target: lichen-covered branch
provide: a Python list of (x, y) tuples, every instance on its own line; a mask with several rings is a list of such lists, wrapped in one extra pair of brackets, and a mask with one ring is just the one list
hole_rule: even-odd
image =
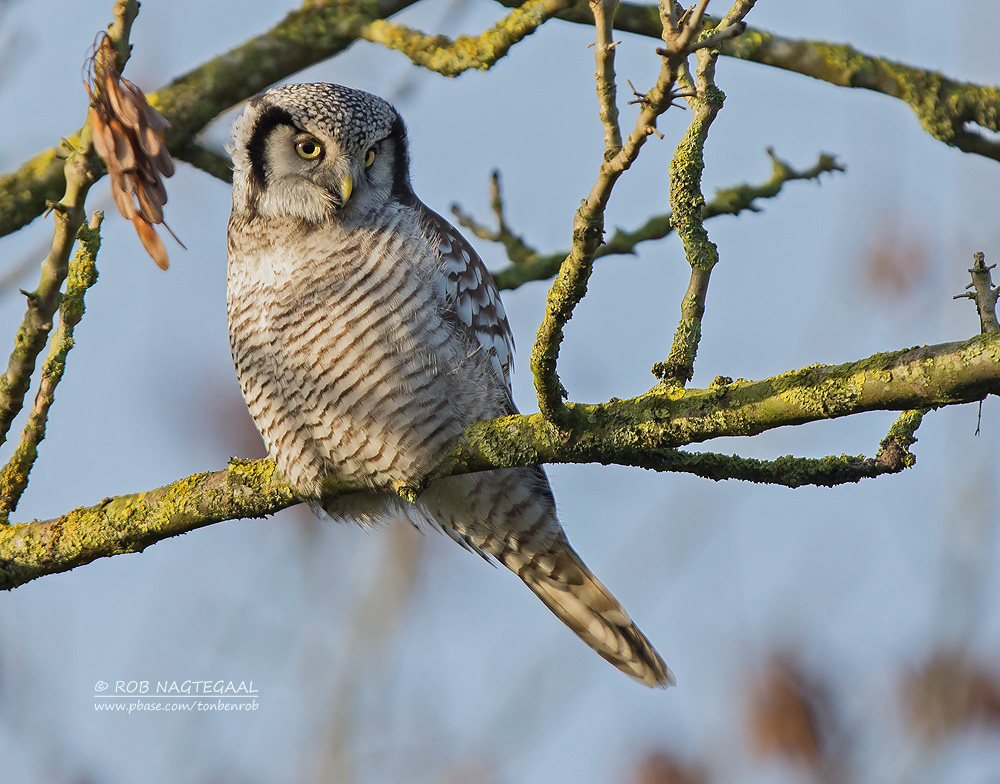
[[(717, 190), (713, 198), (704, 204), (701, 218), (705, 220), (722, 215), (736, 216), (745, 211), (757, 212), (761, 209), (755, 204), (755, 200), (774, 198), (781, 192), (786, 183), (799, 180), (817, 180), (822, 173), (838, 171), (843, 172), (845, 168), (834, 156), (821, 154), (812, 166), (799, 171), (780, 158), (769, 148), (767, 153), (772, 163), (772, 174), (769, 179), (759, 184), (744, 183)], [(664, 238), (674, 230), (671, 212), (651, 218), (642, 226), (632, 231), (618, 230), (598, 251), (597, 256), (632, 253), (639, 243)]]
[[(812, 366), (757, 382), (720, 379), (706, 390), (656, 387), (644, 396), (596, 405), (568, 404), (567, 429), (558, 428), (540, 415), (507, 417), (471, 425), (435, 476), (541, 463), (597, 463), (639, 466), (656, 470), (687, 470), (713, 478), (738, 478), (782, 484), (854, 482), (847, 475), (876, 475), (913, 464), (910, 448), (922, 409), (979, 400), (989, 394), (1000, 394), (1000, 335), (982, 335), (964, 342), (922, 347), (876, 355), (854, 363), (834, 366)], [(271, 461), (233, 461), (225, 471), (195, 475), (154, 491), (107, 499), (92, 507), (76, 509), (54, 520), (0, 527), (0, 589), (10, 589), (42, 575), (64, 571), (102, 557), (139, 551), (154, 542), (223, 520), (267, 515), (305, 500), (280, 476)], [(795, 463), (783, 459), (758, 462), (677, 452), (679, 446), (723, 436), (749, 436), (774, 428), (875, 410), (906, 411), (891, 428), (875, 459), (886, 471), (864, 463), (864, 458), (833, 458)], [(331, 477), (324, 489), (328, 496), (360, 489)]]
[[(494, 172), (491, 179), (491, 204), (498, 221), (498, 229), (491, 230), (454, 204), (451, 211), (460, 224), (481, 239), (502, 244), (512, 263), (493, 274), (498, 287), (505, 290), (514, 289), (528, 282), (548, 279), (557, 274), (561, 263), (568, 256), (568, 251), (545, 254), (540, 253), (512, 230), (506, 221), (498, 173)], [(761, 209), (754, 203), (758, 199), (773, 198), (781, 192), (785, 183), (797, 180), (816, 180), (823, 172), (844, 171), (844, 167), (831, 155), (820, 155), (816, 163), (806, 169), (798, 170), (776, 156), (772, 149), (767, 149), (773, 168), (772, 176), (766, 181), (758, 184), (744, 183), (718, 190), (713, 198), (704, 205), (702, 216), (707, 219), (722, 215), (738, 215), (744, 211), (757, 212)], [(635, 249), (640, 243), (664, 238), (673, 231), (670, 213), (650, 217), (642, 226), (634, 230), (617, 229), (614, 234), (596, 250), (595, 259), (610, 255), (635, 253)]]
[[(939, 73), (895, 62), (861, 52), (849, 45), (790, 38), (750, 27), (739, 38), (721, 43), (721, 54), (809, 76), (837, 86), (870, 90), (904, 101), (913, 110), (924, 129), (936, 139), (965, 152), (977, 154), (1000, 161), (1000, 142), (983, 135), (977, 129), (1000, 134), (1000, 87), (978, 85), (951, 79)], [(657, 6), (622, 2), (615, 17), (615, 29), (654, 38), (661, 38), (661, 23)], [(579, 3), (557, 15), (559, 19), (581, 24), (593, 25), (593, 18), (586, 4)], [(518, 0), (497, 0), (504, 6), (516, 5)], [(714, 26), (718, 21), (706, 16), (705, 24)]]
[(357, 36), (403, 53), (415, 64), (449, 77), (454, 77), (470, 69), (487, 70), (507, 53), (510, 47), (535, 31), (541, 24), (573, 4), (574, 0), (527, 0), (494, 26), (476, 37), (462, 36), (453, 41), (442, 35), (428, 35), (399, 24), (379, 19), (358, 26)]
[[(675, 97), (673, 91), (679, 69), (690, 53), (701, 47), (696, 38), (707, 0), (701, 0), (692, 13), (678, 21), (665, 0), (661, 7), (664, 46), (656, 51), (662, 58), (661, 69), (654, 87), (646, 94), (639, 96), (640, 111), (634, 128), (617, 151), (612, 154), (606, 151), (595, 183), (574, 216), (572, 246), (548, 292), (544, 317), (539, 327), (530, 357), (530, 363), (541, 413), (548, 421), (563, 424), (565, 392), (556, 368), (564, 328), (576, 306), (585, 295), (595, 256), (604, 235), (604, 213), (614, 185), (636, 159), (647, 137), (657, 132), (657, 119), (668, 109)], [(598, 69), (598, 78), (606, 78), (614, 73), (608, 67), (614, 55), (614, 48), (606, 48), (596, 52), (596, 57), (605, 61)]]
[(995, 263), (988, 266), (985, 263), (985, 256), (983, 252), (975, 252), (973, 267), (968, 270), (972, 277), (972, 282), (965, 287), (973, 290), (955, 296), (954, 299), (965, 298), (972, 299), (976, 304), (981, 323), (981, 330), (983, 334), (1000, 332), (1000, 323), (997, 318), (996, 309), (997, 300), (1000, 295), (1000, 288), (994, 287), (991, 277), (991, 270), (996, 267)]
[(10, 589), (42, 575), (66, 571), (99, 558), (143, 550), (149, 544), (224, 520), (248, 517), (263, 517), (304, 500), (283, 479), (270, 461), (233, 461), (227, 470), (194, 475), (157, 490), (105, 499), (95, 506), (74, 510), (55, 520), (0, 527), (0, 589)]
[[(654, 371), (663, 381), (682, 385), (692, 378), (694, 362), (701, 335), (701, 322), (704, 314), (710, 275), (719, 258), (717, 247), (710, 239), (703, 223), (705, 202), (701, 187), (701, 178), (704, 167), (704, 148), (711, 125), (721, 109), (725, 95), (715, 84), (714, 78), (718, 49), (703, 48), (698, 51), (695, 77), (692, 81), (685, 68), (681, 73), (681, 85), (692, 93), (686, 98), (693, 114), (688, 129), (678, 145), (670, 164), (670, 184), (671, 224), (681, 240), (691, 273), (687, 289), (681, 303), (681, 317), (667, 360), (657, 365)], [(719, 33), (718, 28), (706, 33), (709, 38)], [(753, 3), (747, 3), (743, 13), (748, 12)], [(727, 25), (731, 23), (728, 14), (724, 21)], [(743, 22), (741, 16), (731, 21)]]
[[(103, 167), (92, 147), (91, 130), (88, 122), (74, 143), (69, 143), (63, 169), (64, 193), (60, 201), (48, 203), (55, 220), (55, 231), (49, 253), (41, 265), (40, 281), (36, 290), (26, 294), (28, 303), (25, 315), (15, 337), (15, 345), (9, 358), (6, 372), (0, 378), (0, 444), (5, 442), (13, 421), (22, 408), (38, 356), (45, 346), (60, 299), (62, 286), (67, 274), (70, 254), (78, 231), (85, 221), (85, 197)], [(138, 10), (137, 0), (117, 0), (114, 6), (114, 23), (109, 27), (108, 35), (113, 45), (119, 71), (123, 68), (129, 52), (127, 36)]]
[(915, 465), (916, 457), (909, 449), (916, 440), (914, 434), (922, 419), (923, 411), (907, 411), (900, 415), (881, 444), (875, 457), (841, 455), (816, 458), (786, 456), (770, 460), (763, 460), (738, 456), (665, 449), (658, 461), (657, 470), (686, 473), (715, 481), (736, 480), (794, 488), (809, 485), (831, 487), (900, 472)]
[(982, 86), (950, 79), (940, 74), (863, 53), (848, 45), (816, 41), (788, 39), (758, 29), (723, 45), (722, 54), (803, 74), (838, 86), (866, 89), (902, 100), (913, 110), (925, 131), (936, 139), (965, 152), (977, 154), (1000, 161), (1000, 142), (984, 137), (975, 127), (995, 133), (1000, 131), (1000, 87)]
[(77, 231), (83, 222), (85, 211), (85, 196), (94, 180), (92, 171), (100, 166), (99, 158), (92, 152), (88, 129), (84, 130), (65, 162), (66, 176), (66, 189), (61, 201), (51, 203), (56, 226), (50, 252), (42, 263), (39, 285), (33, 292), (26, 292), (27, 307), (22, 323), (18, 329), (5, 373), (0, 376), (0, 443), (5, 442), (13, 421), (22, 408), (38, 356), (45, 346), (59, 302), (61, 287), (67, 273), (69, 257)]
[(14, 511), (27, 485), (30, 472), (37, 457), (39, 445), (45, 436), (49, 409), (54, 401), (55, 391), (63, 375), (68, 354), (74, 344), (74, 330), (84, 314), (84, 294), (97, 280), (96, 258), (100, 245), (100, 226), (103, 219), (103, 212), (95, 212), (88, 226), (81, 226), (77, 235), (79, 242), (75, 258), (70, 262), (66, 282), (66, 290), (59, 307), (60, 323), (51, 339), (49, 353), (44, 362), (33, 406), (22, 432), (21, 439), (9, 461), (0, 471), (0, 522), (6, 523), (10, 512)]
[(599, 404), (567, 404), (566, 427), (557, 427), (539, 415), (513, 416), (469, 427), (454, 464), (466, 471), (511, 465), (530, 465), (554, 462), (592, 462), (638, 466), (660, 470), (667, 450), (724, 436), (753, 436), (771, 429), (878, 410), (908, 411), (980, 400), (989, 394), (1000, 394), (1000, 335), (981, 335), (964, 342), (926, 346), (880, 354), (852, 363), (828, 366), (816, 365), (759, 381), (719, 379), (707, 389), (684, 389), (659, 385), (643, 396)]

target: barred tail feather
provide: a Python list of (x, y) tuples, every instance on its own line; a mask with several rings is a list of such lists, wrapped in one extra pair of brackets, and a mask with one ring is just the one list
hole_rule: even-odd
[(541, 468), (517, 468), (448, 477), (432, 483), (422, 495), (419, 504), (426, 518), (434, 521), (454, 539), (482, 556), (495, 559), (519, 576), (547, 607), (587, 644), (619, 670), (649, 686), (674, 686), (675, 677), (643, 634), (636, 627), (621, 604), (588, 569), (570, 545), (557, 519), (554, 500), (545, 473)]
[(513, 552), (502, 554), (501, 559), (508, 568), (515, 572), (552, 612), (597, 653), (624, 673), (651, 687), (667, 687), (677, 684), (673, 673), (647, 639), (631, 620), (628, 614), (618, 601), (587, 567), (567, 543), (563, 551), (545, 558), (525, 560), (521, 554)]

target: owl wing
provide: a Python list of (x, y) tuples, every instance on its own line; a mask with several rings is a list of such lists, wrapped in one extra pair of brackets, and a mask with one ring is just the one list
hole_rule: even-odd
[(487, 354), (497, 379), (510, 396), (514, 340), (496, 284), (484, 263), (469, 243), (449, 222), (422, 204), (424, 229), (431, 237), (433, 246), (437, 247), (440, 260), (440, 274), (437, 281), (439, 293), (447, 304), (447, 310), (473, 337), (477, 347)]

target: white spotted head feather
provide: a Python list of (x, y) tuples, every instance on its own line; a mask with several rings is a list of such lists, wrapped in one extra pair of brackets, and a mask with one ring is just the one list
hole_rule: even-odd
[(393, 200), (404, 201), (411, 199), (405, 126), (395, 109), (380, 97), (344, 86), (321, 83), (287, 85), (272, 89), (251, 100), (233, 126), (234, 196), (234, 218), (297, 219), (310, 223), (358, 217)]

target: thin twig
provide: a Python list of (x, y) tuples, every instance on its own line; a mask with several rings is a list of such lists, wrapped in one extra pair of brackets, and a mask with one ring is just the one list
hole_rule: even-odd
[[(477, 221), (471, 216), (462, 211), (458, 205), (452, 205), (451, 211), (461, 225), (469, 230), (478, 238), (502, 244), (508, 256), (514, 264), (528, 263), (539, 254), (525, 243), (524, 239), (511, 231), (506, 220), (499, 171), (494, 171), (491, 176), (491, 208), (497, 220), (497, 230), (491, 230)], [(552, 275), (558, 270), (558, 259), (552, 272)], [(566, 254), (562, 254), (559, 259), (564, 258)]]
[(996, 308), (997, 299), (1000, 294), (1000, 288), (994, 287), (991, 278), (991, 270), (996, 267), (996, 263), (986, 266), (985, 262), (985, 256), (983, 252), (975, 252), (973, 267), (968, 270), (972, 277), (972, 281), (965, 288), (975, 290), (956, 295), (952, 299), (967, 298), (972, 299), (976, 304), (981, 323), (981, 334), (1000, 332), (1000, 324), (997, 319)]
[(617, 98), (617, 90), (614, 66), (613, 20), (618, 4), (618, 0), (590, 0), (590, 7), (595, 19), (596, 41), (594, 48), (596, 67), (595, 75), (599, 107), (599, 115), (604, 129), (606, 158), (615, 155), (621, 149), (622, 143), (618, 117)]

